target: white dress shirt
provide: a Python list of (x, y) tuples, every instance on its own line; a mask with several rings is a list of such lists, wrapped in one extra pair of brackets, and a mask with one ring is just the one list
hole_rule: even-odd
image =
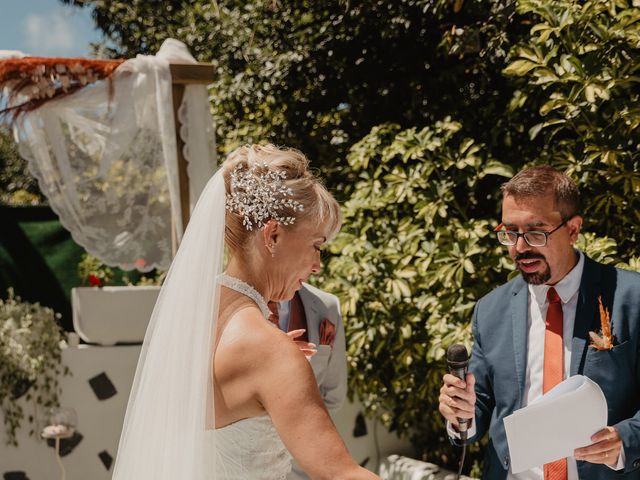
[[(548, 306), (547, 295), (550, 285), (529, 285), (527, 347), (527, 359), (525, 375), (525, 384), (522, 408), (543, 395), (543, 379), (544, 345), (546, 324), (545, 320)], [(561, 299), (563, 312), (564, 375), (563, 379), (569, 378), (573, 332), (580, 284), (584, 267), (584, 255), (578, 251), (579, 260), (572, 270), (559, 282), (553, 286)], [(542, 480), (544, 476), (542, 466), (513, 475), (510, 470), (507, 480)], [(567, 480), (578, 480), (577, 465), (574, 457), (567, 457)], [(624, 469), (624, 451), (622, 450), (614, 470)], [(460, 438), (451, 426), (447, 425), (448, 434), (455, 438)], [(474, 421), (468, 433), (469, 438), (475, 434), (475, 423)]]

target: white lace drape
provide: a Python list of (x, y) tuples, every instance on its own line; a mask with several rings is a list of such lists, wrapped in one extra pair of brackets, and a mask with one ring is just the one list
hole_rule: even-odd
[[(75, 241), (108, 265), (144, 271), (156, 268), (167, 269), (171, 261), (171, 219), (173, 215), (179, 239), (183, 230), (180, 209), (175, 130), (169, 62), (196, 63), (183, 43), (169, 38), (155, 56), (140, 56), (125, 62), (113, 73), (111, 87), (108, 81), (97, 82), (69, 96), (51, 101), (22, 117), (15, 130), (21, 155), (28, 160), (30, 171), (38, 180), (40, 188), (66, 229), (70, 231)], [(188, 162), (191, 209), (215, 168), (215, 149), (212, 120), (206, 87), (199, 85), (188, 85), (178, 114), (182, 123), (180, 134), (185, 146), (183, 153)]]

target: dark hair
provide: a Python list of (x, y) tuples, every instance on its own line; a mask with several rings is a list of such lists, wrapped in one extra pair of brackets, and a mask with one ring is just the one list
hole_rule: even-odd
[(521, 171), (508, 181), (501, 186), (501, 190), (504, 196), (509, 195), (521, 198), (535, 198), (549, 195), (553, 195), (557, 207), (564, 221), (578, 214), (580, 209), (580, 201), (578, 188), (574, 182), (564, 173), (548, 165), (529, 167)]

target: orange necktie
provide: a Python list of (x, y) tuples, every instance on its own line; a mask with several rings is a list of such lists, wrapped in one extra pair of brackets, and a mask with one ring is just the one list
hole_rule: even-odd
[[(563, 342), (563, 318), (562, 303), (560, 297), (552, 286), (547, 293), (548, 307), (546, 317), (546, 323), (544, 347), (543, 382), (543, 393), (545, 393), (563, 380), (563, 376), (564, 360), (563, 355), (564, 351)], [(544, 465), (544, 480), (567, 480), (567, 463), (566, 458), (564, 458)]]

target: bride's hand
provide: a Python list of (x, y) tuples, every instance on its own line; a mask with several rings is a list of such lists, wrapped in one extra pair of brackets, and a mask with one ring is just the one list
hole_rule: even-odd
[(316, 345), (315, 344), (299, 340), (294, 340), (304, 334), (305, 329), (296, 329), (286, 333), (295, 342), (298, 347), (303, 353), (308, 360), (317, 353)]

